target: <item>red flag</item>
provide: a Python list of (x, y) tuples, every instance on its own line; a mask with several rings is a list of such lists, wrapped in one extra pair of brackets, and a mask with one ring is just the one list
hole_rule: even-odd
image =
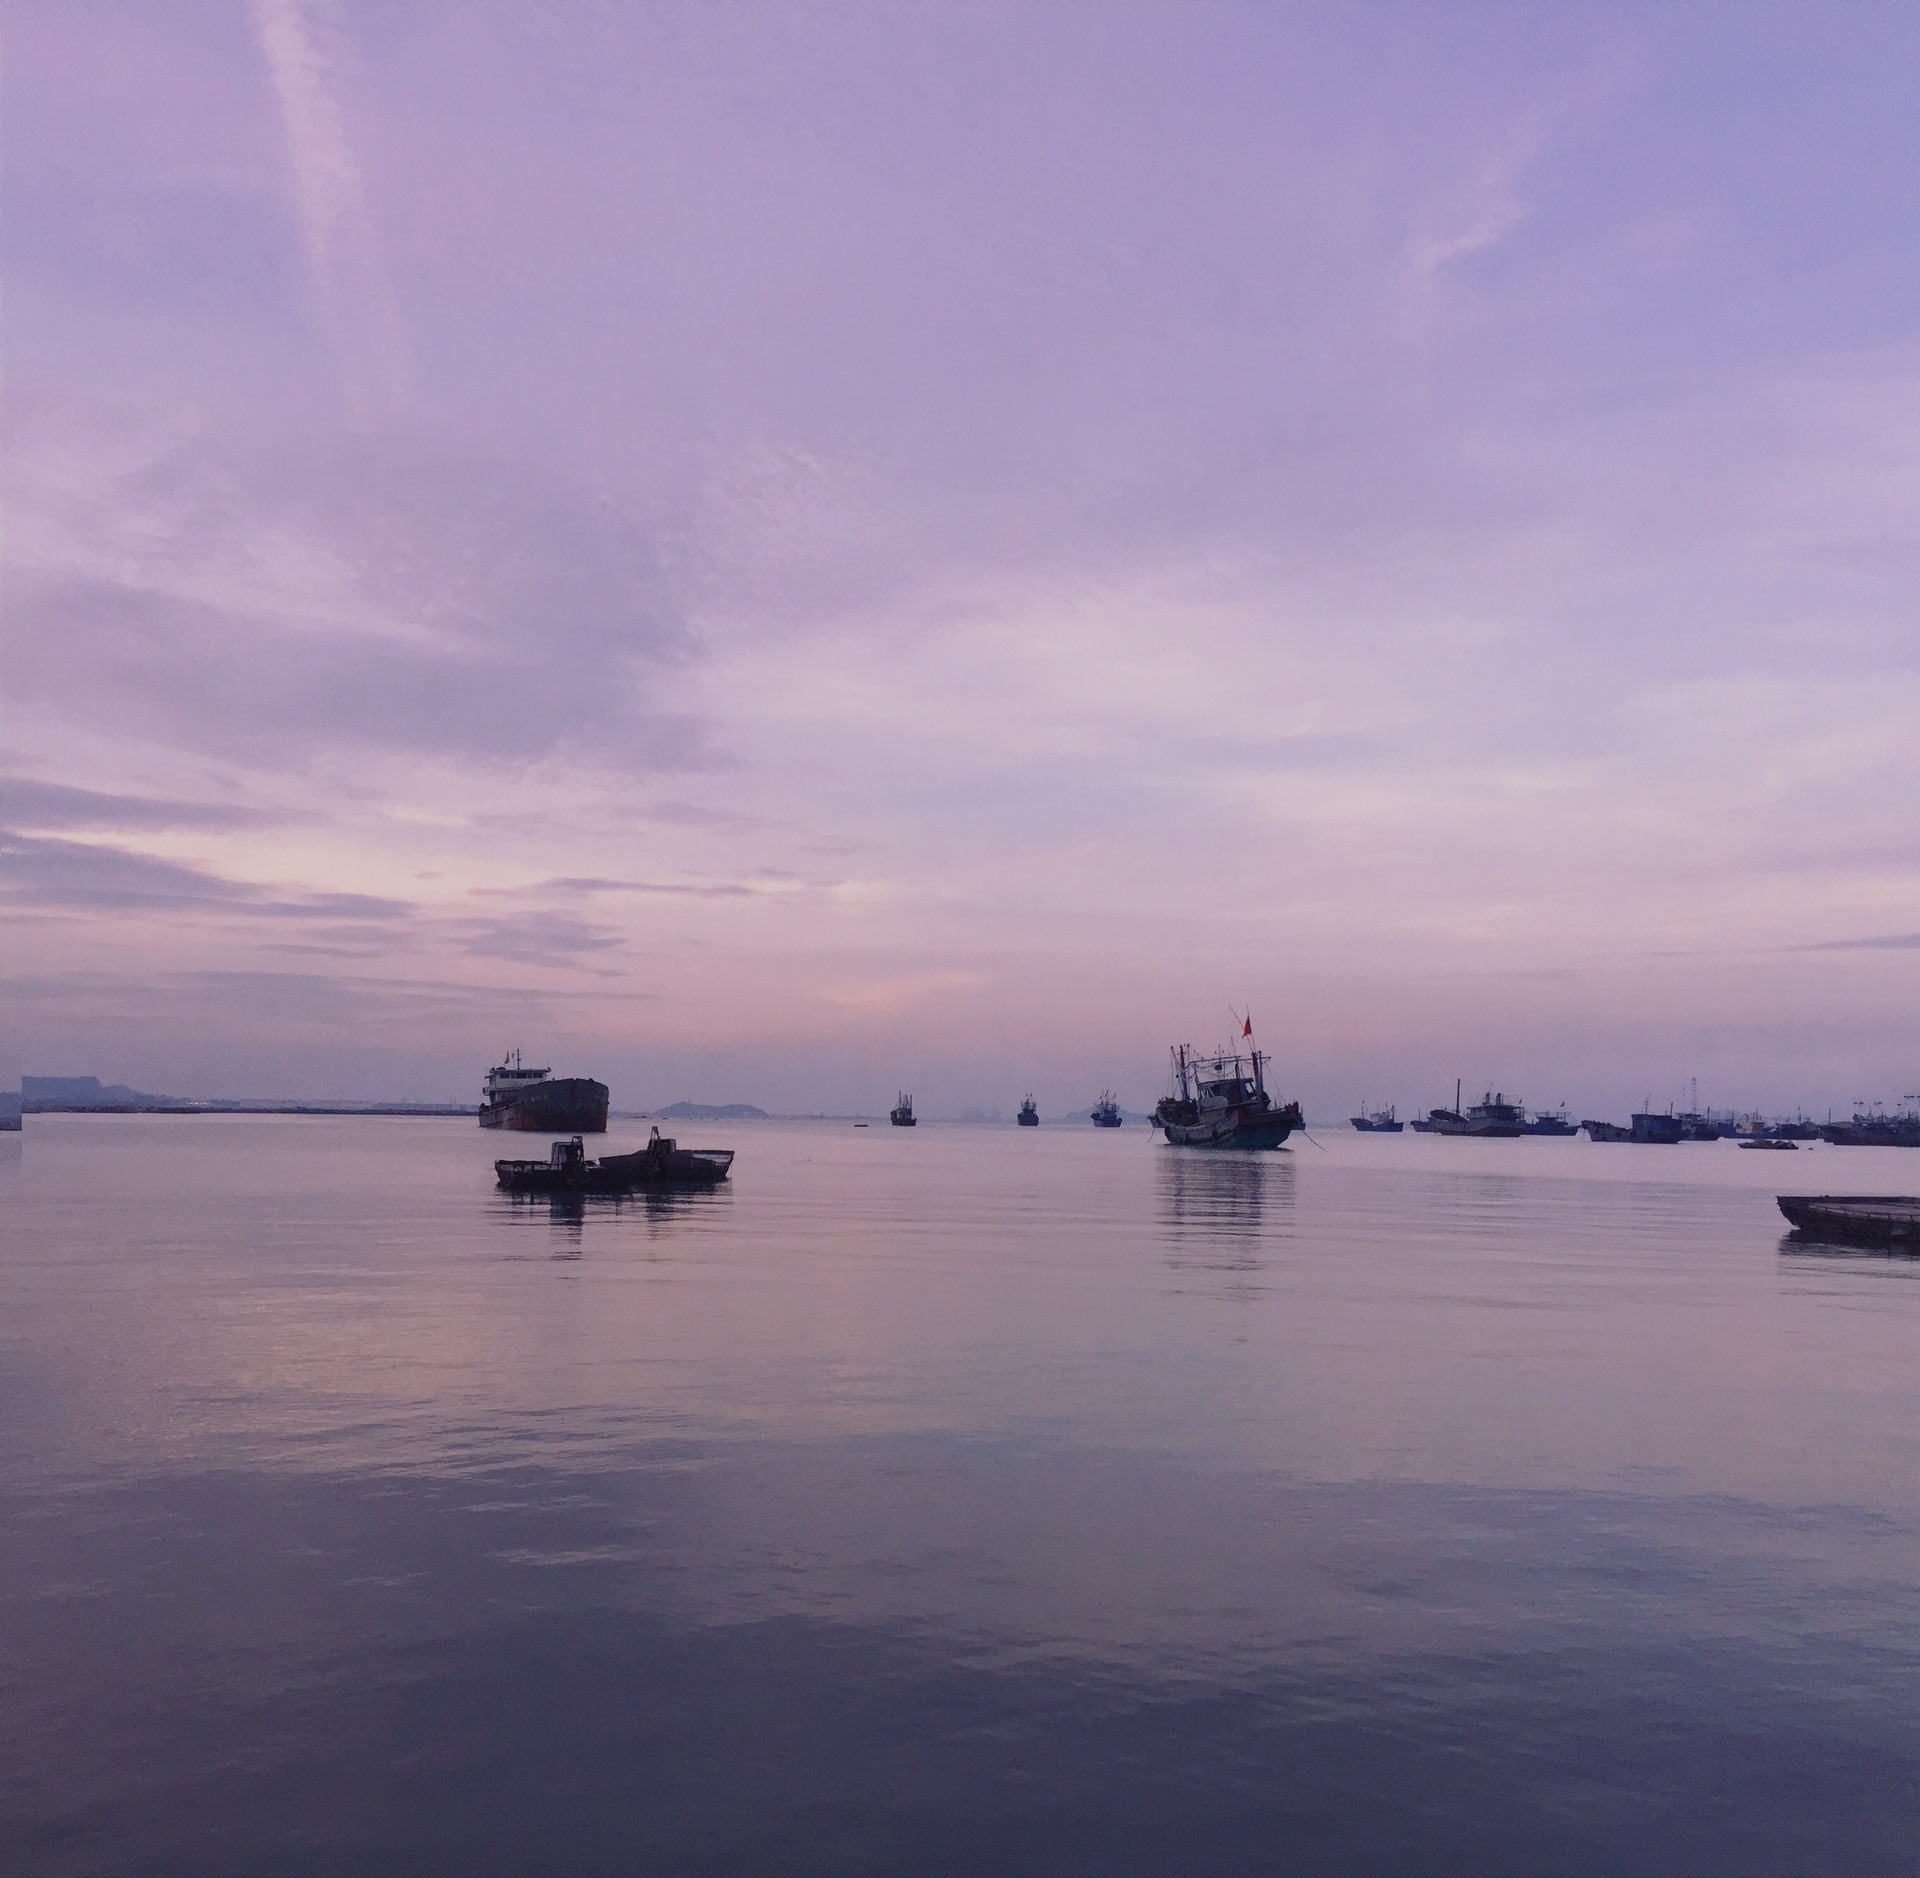
[(1249, 1039), (1252, 1035), (1250, 1013), (1244, 1021), (1242, 1036)]

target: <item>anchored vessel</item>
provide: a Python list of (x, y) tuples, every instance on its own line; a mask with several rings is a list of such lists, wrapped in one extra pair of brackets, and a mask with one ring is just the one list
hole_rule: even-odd
[(1524, 1132), (1529, 1136), (1571, 1137), (1578, 1134), (1580, 1125), (1570, 1120), (1564, 1105), (1557, 1111), (1536, 1111), (1526, 1125)]
[(530, 1132), (565, 1133), (605, 1133), (610, 1093), (606, 1085), (590, 1078), (553, 1079), (549, 1068), (525, 1068), (518, 1050), (488, 1072), (477, 1116), (480, 1126)]
[(917, 1119), (914, 1114), (910, 1095), (904, 1092), (900, 1092), (896, 1105), (889, 1111), (889, 1119), (894, 1126), (909, 1127), (917, 1125)]
[(1104, 1091), (1090, 1113), (1090, 1118), (1094, 1126), (1104, 1128), (1120, 1128), (1123, 1124), (1123, 1117), (1115, 1096), (1112, 1091)]
[(1017, 1116), (1017, 1124), (1022, 1127), (1037, 1127), (1040, 1123), (1034, 1098), (1030, 1093), (1020, 1105)]
[[(1355, 1130), (1363, 1132), (1401, 1132), (1404, 1126), (1396, 1117), (1395, 1106), (1389, 1105), (1376, 1111), (1368, 1112), (1363, 1098), (1360, 1113), (1350, 1118), (1351, 1125)], [(1415, 1129), (1425, 1132), (1416, 1122)]]
[(1491, 1138), (1517, 1138), (1526, 1132), (1525, 1111), (1516, 1103), (1506, 1102), (1503, 1093), (1487, 1091), (1480, 1104), (1461, 1111), (1460, 1084), (1456, 1081), (1456, 1105), (1451, 1109), (1434, 1108), (1429, 1113), (1424, 1126), (1416, 1121), (1416, 1132)]
[(1781, 1196), (1776, 1200), (1781, 1211), (1797, 1230), (1813, 1239), (1849, 1241), (1920, 1252), (1920, 1197), (1868, 1196)]
[(1856, 1112), (1851, 1124), (1828, 1124), (1819, 1128), (1818, 1133), (1829, 1142), (1838, 1145), (1920, 1147), (1920, 1112), (1890, 1115), (1879, 1113)]
[(1200, 1059), (1184, 1045), (1173, 1050), (1173, 1091), (1158, 1103), (1153, 1117), (1171, 1145), (1252, 1150), (1278, 1148), (1304, 1121), (1298, 1101), (1277, 1105), (1265, 1088), (1266, 1054), (1253, 1047), (1246, 1055), (1236, 1051)]
[(1501, 1092), (1487, 1091), (1480, 1104), (1472, 1105), (1462, 1117), (1458, 1112), (1458, 1095), (1455, 1114), (1445, 1119), (1436, 1111), (1433, 1117), (1436, 1133), (1491, 1138), (1514, 1138), (1526, 1133), (1524, 1110), (1516, 1103), (1508, 1103)]
[(582, 1136), (553, 1144), (547, 1161), (497, 1160), (495, 1166), (499, 1186), (515, 1194), (602, 1194), (712, 1187), (727, 1177), (734, 1151), (722, 1149), (681, 1149), (673, 1139), (661, 1137), (656, 1126), (645, 1148), (632, 1153), (587, 1161)]
[(1676, 1144), (1684, 1138), (1682, 1118), (1676, 1115), (1640, 1112), (1634, 1114), (1628, 1127), (1591, 1119), (1584, 1120), (1580, 1125), (1594, 1142), (1654, 1144)]

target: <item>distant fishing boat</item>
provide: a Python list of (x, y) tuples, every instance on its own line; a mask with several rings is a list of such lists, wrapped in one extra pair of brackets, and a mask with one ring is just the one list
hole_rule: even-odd
[(1104, 1090), (1091, 1111), (1090, 1119), (1095, 1127), (1106, 1128), (1118, 1128), (1122, 1126), (1124, 1118), (1113, 1092)]
[(1396, 1117), (1396, 1112), (1393, 1104), (1369, 1113), (1363, 1100), (1360, 1113), (1350, 1119), (1351, 1126), (1359, 1132), (1401, 1132), (1404, 1126)]
[(905, 1092), (900, 1092), (896, 1105), (889, 1111), (889, 1119), (892, 1125), (899, 1127), (912, 1127), (917, 1125), (910, 1095)]
[(1527, 1122), (1524, 1132), (1531, 1136), (1556, 1137), (1572, 1137), (1578, 1134), (1580, 1125), (1571, 1120), (1564, 1104), (1556, 1111), (1536, 1111)]
[(1861, 1146), (1920, 1147), (1920, 1112), (1889, 1115), (1877, 1112), (1855, 1112), (1851, 1124), (1828, 1124), (1819, 1128), (1818, 1134), (1833, 1145)]
[(1798, 1151), (1800, 1145), (1797, 1141), (1763, 1136), (1744, 1139), (1737, 1144), (1741, 1151)]
[[(1199, 1059), (1183, 1044), (1172, 1052), (1173, 1088), (1157, 1105), (1153, 1118), (1170, 1145), (1250, 1150), (1276, 1149), (1305, 1122), (1298, 1101), (1277, 1104), (1265, 1087), (1266, 1054), (1253, 1047)], [(1250, 1019), (1244, 1020), (1243, 1037), (1252, 1040)]]
[(1415, 1132), (1426, 1134), (1465, 1132), (1465, 1116), (1460, 1112), (1461, 1084), (1457, 1078), (1455, 1106), (1451, 1109), (1436, 1107), (1429, 1110), (1425, 1117), (1414, 1120), (1410, 1125)]
[(1017, 1115), (1017, 1124), (1022, 1127), (1038, 1127), (1039, 1118), (1034, 1098), (1030, 1093), (1020, 1105)]
[(1454, 1110), (1432, 1110), (1428, 1118), (1431, 1127), (1422, 1131), (1452, 1136), (1491, 1138), (1517, 1138), (1526, 1132), (1524, 1111), (1518, 1103), (1508, 1103), (1501, 1092), (1487, 1091), (1480, 1104), (1473, 1105), (1462, 1114), (1460, 1107), (1460, 1085), (1457, 1080)]
[(1679, 1143), (1683, 1138), (1683, 1123), (1679, 1115), (1638, 1112), (1631, 1117), (1631, 1125), (1626, 1127), (1589, 1119), (1580, 1124), (1594, 1142), (1626, 1142), (1662, 1145)]

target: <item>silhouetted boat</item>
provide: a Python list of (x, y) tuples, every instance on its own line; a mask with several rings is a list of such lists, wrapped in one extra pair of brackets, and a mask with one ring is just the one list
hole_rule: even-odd
[(673, 1139), (661, 1137), (656, 1127), (646, 1147), (636, 1152), (587, 1161), (582, 1136), (553, 1144), (547, 1161), (498, 1160), (495, 1164), (498, 1185), (515, 1194), (602, 1194), (712, 1187), (727, 1177), (734, 1154), (730, 1149), (681, 1149)]
[(1754, 1137), (1742, 1140), (1737, 1144), (1741, 1151), (1798, 1151), (1799, 1143), (1793, 1140), (1765, 1137)]
[(1640, 1112), (1631, 1117), (1631, 1138), (1635, 1143), (1650, 1144), (1678, 1144), (1684, 1137), (1684, 1123), (1678, 1115)]
[(1577, 1135), (1580, 1125), (1570, 1120), (1564, 1105), (1556, 1112), (1537, 1111), (1527, 1122), (1523, 1132), (1530, 1136), (1557, 1137), (1571, 1137)]
[(1203, 1059), (1194, 1058), (1185, 1045), (1173, 1051), (1173, 1091), (1158, 1103), (1153, 1118), (1171, 1145), (1252, 1150), (1277, 1148), (1304, 1122), (1298, 1101), (1277, 1105), (1265, 1089), (1266, 1054), (1253, 1048), (1247, 1056), (1237, 1051)]
[(910, 1095), (901, 1091), (896, 1105), (889, 1111), (889, 1120), (894, 1126), (911, 1127), (917, 1125)]
[(528, 1132), (569, 1133), (603, 1133), (606, 1129), (610, 1094), (606, 1085), (590, 1078), (551, 1079), (550, 1068), (525, 1069), (518, 1050), (488, 1072), (478, 1113), (480, 1126)]
[(1450, 1111), (1435, 1109), (1429, 1115), (1430, 1128), (1425, 1131), (1444, 1135), (1489, 1138), (1516, 1138), (1525, 1132), (1524, 1110), (1516, 1103), (1507, 1102), (1502, 1093), (1488, 1091), (1481, 1102), (1460, 1113), (1459, 1082), (1456, 1083), (1456, 1107)]
[(1920, 1252), (1920, 1198), (1887, 1196), (1782, 1196), (1776, 1202), (1795, 1230), (1815, 1239), (1871, 1244)]
[(1040, 1124), (1034, 1097), (1029, 1094), (1020, 1105), (1017, 1115), (1017, 1124), (1022, 1127), (1036, 1127)]
[(1818, 1134), (1833, 1145), (1864, 1146), (1920, 1147), (1920, 1113), (1889, 1114), (1856, 1112), (1850, 1124), (1828, 1124), (1819, 1127)]
[(1632, 1128), (1589, 1118), (1582, 1121), (1581, 1126), (1587, 1133), (1591, 1141), (1621, 1143), (1630, 1142), (1635, 1138)]
[(1120, 1128), (1123, 1124), (1123, 1115), (1112, 1091), (1104, 1091), (1092, 1110), (1090, 1118), (1094, 1126), (1104, 1128)]
[(1377, 1111), (1368, 1112), (1363, 1101), (1360, 1114), (1350, 1118), (1351, 1127), (1360, 1132), (1401, 1132), (1404, 1124), (1397, 1120), (1395, 1108), (1391, 1105)]

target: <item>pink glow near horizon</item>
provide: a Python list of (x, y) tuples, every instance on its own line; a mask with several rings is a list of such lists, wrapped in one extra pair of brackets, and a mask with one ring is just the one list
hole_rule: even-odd
[(255, 8), (11, 6), (4, 103), (7, 251), (5, 739), (0, 874), (11, 934), (6, 1046), (28, 1073), (92, 1072), (168, 1092), (458, 1096), (510, 1044), (612, 1080), (618, 1103), (745, 1099), (788, 1110), (872, 1107), (908, 1083), (930, 1111), (1153, 1094), (1168, 1041), (1215, 1039), (1246, 1004), (1311, 1109), (1450, 1096), (1453, 1076), (1606, 1113), (1697, 1078), (1716, 1104), (1826, 1105), (1920, 1088), (1919, 257), (1920, 20), (1900, 10), (1161, 8), (335, 8), (265, 0)]

